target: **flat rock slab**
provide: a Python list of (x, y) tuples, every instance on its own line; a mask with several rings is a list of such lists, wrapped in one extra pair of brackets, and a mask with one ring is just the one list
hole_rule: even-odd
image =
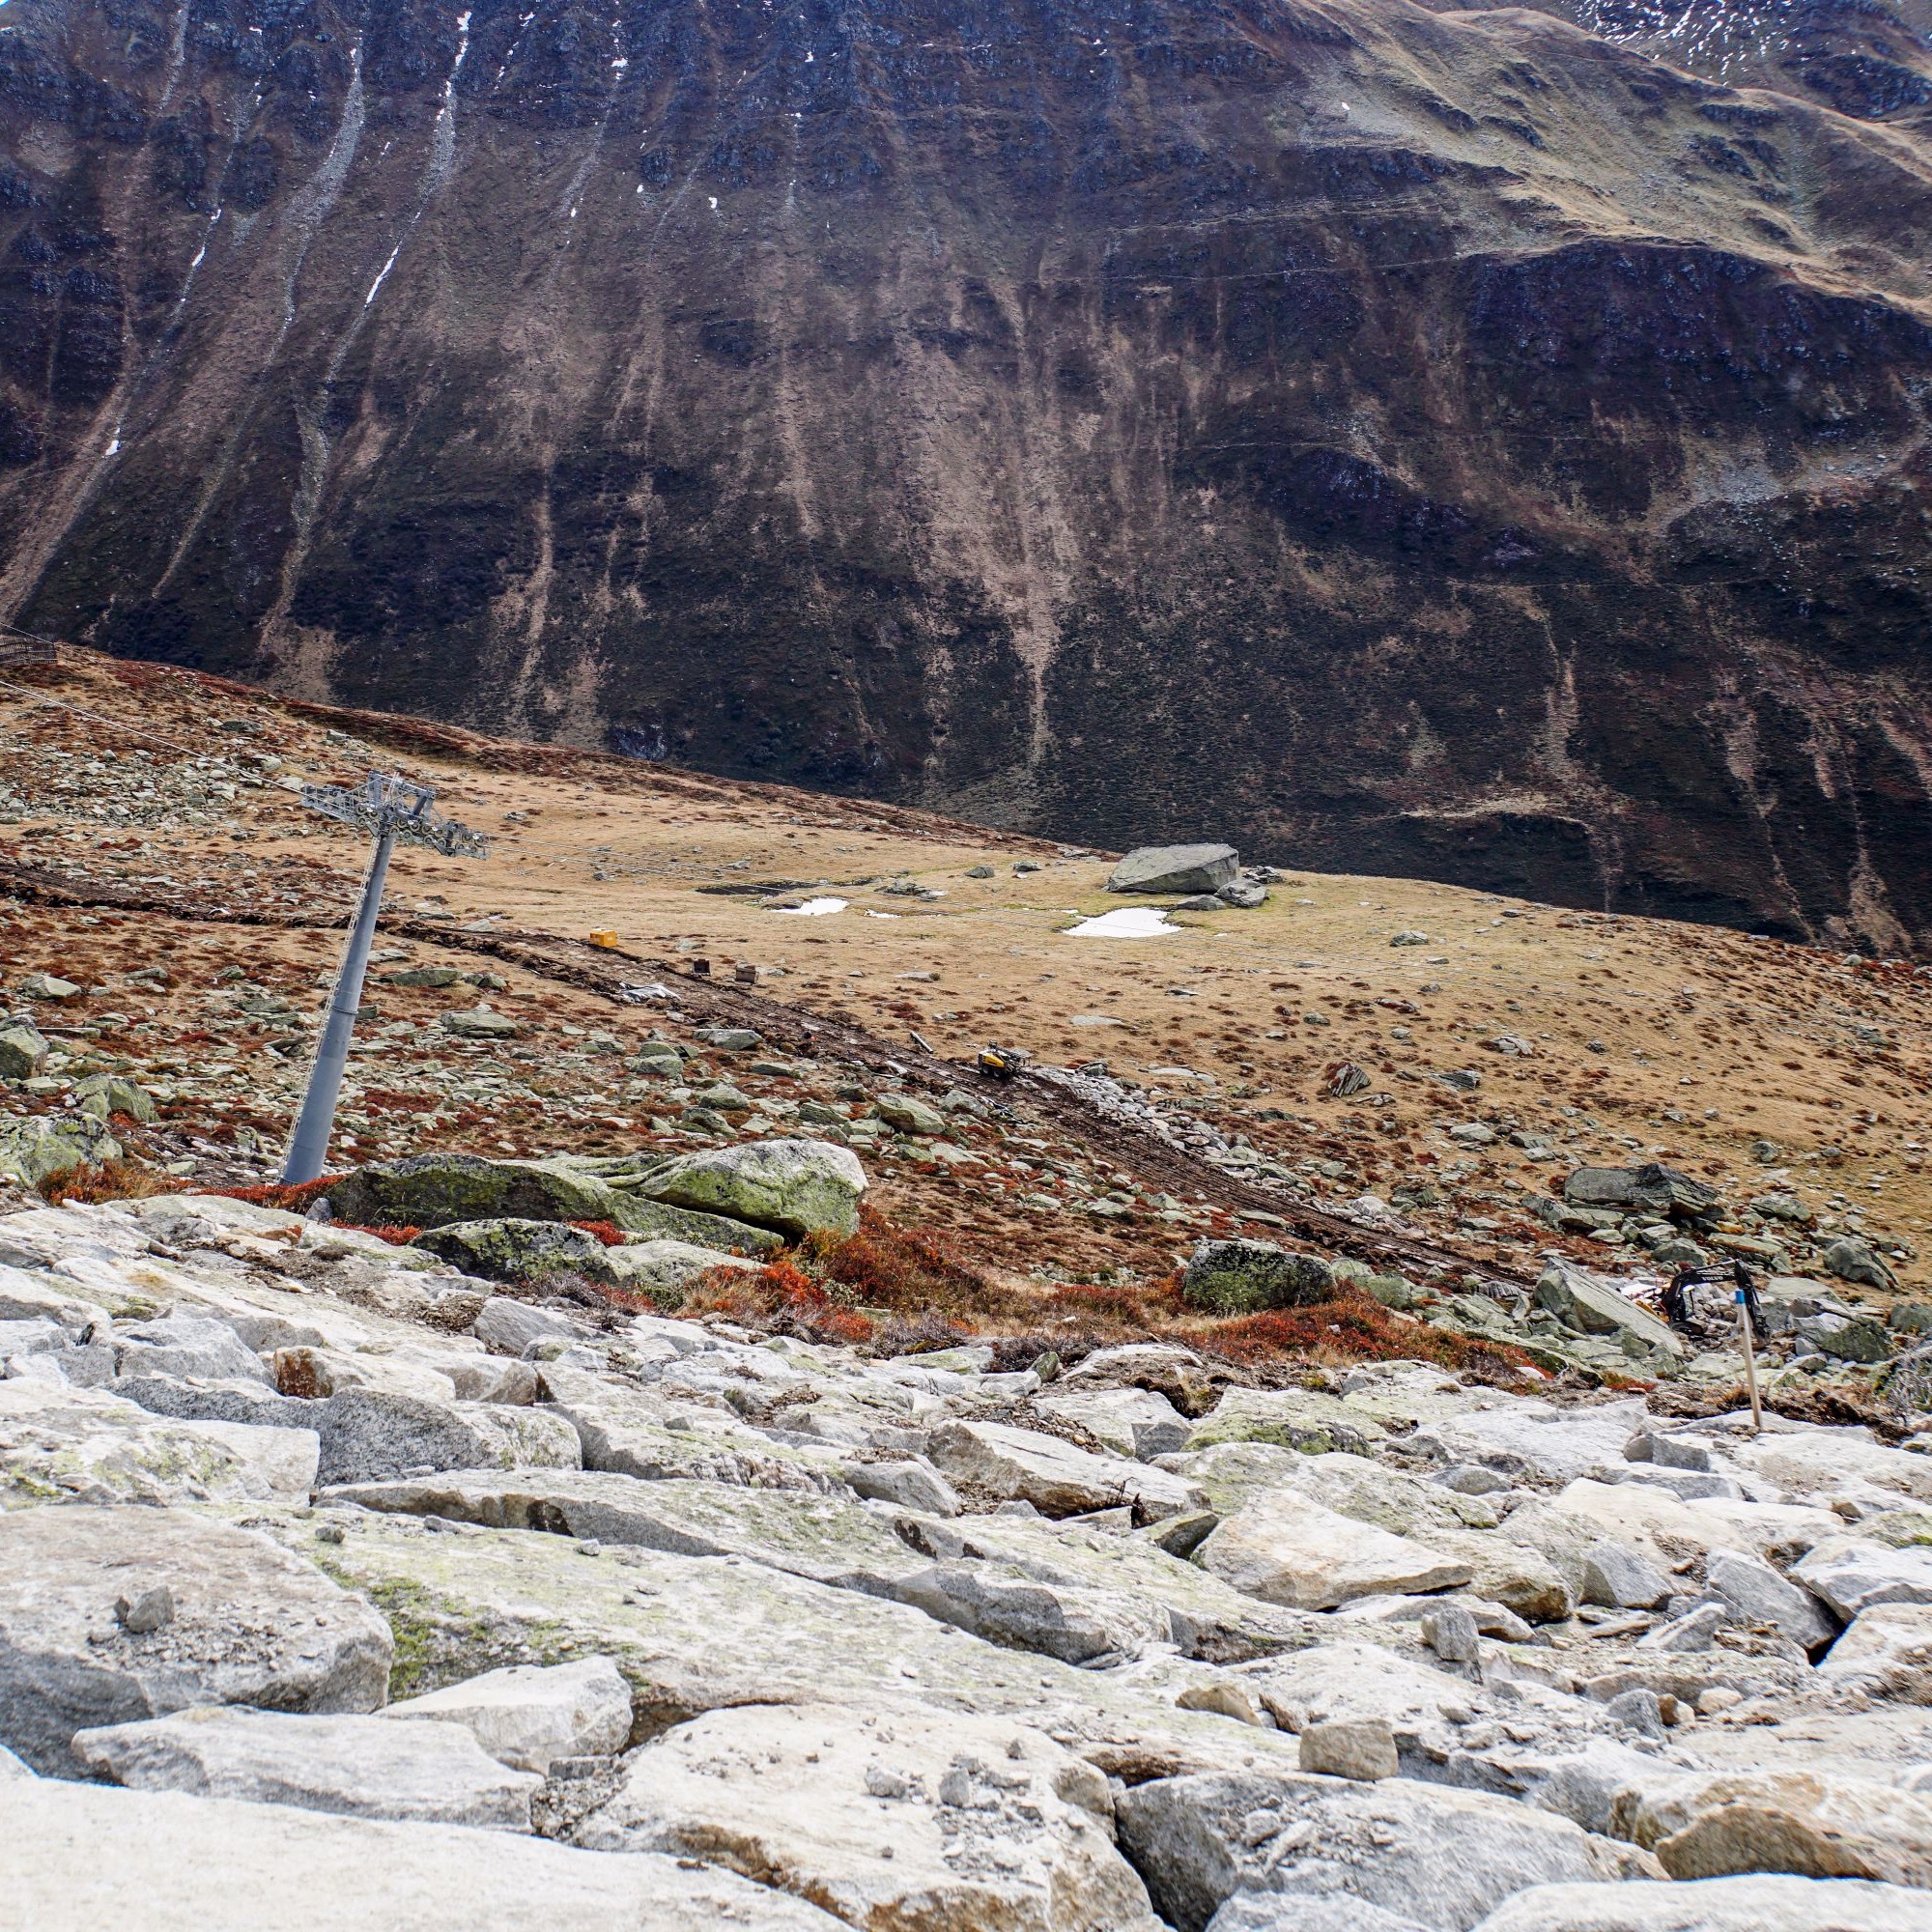
[(1853, 1618), (1879, 1605), (1932, 1605), (1932, 1549), (1917, 1547), (1894, 1548), (1863, 1539), (1834, 1538), (1819, 1542), (1791, 1572), (1793, 1579), (1824, 1601), (1842, 1617)]
[(1202, 1932), (1228, 1896), (1245, 1889), (1327, 1896), (1342, 1893), (1445, 1932), (1466, 1932), (1505, 1898), (1530, 1885), (1616, 1878), (1614, 1854), (1571, 1822), (1514, 1801), (1397, 1778), (1366, 1786), (1312, 1775), (1278, 1776), (1234, 1774), (1153, 1781), (1122, 1794), (1116, 1805), (1122, 1843), (1147, 1880), (1157, 1910), (1182, 1932)]
[(1110, 1773), (1135, 1778), (1259, 1762), (1293, 1765), (1296, 1741), (1204, 1713), (1163, 1708), (1107, 1676), (985, 1643), (896, 1603), (826, 1586), (737, 1557), (695, 1558), (607, 1546), (593, 1554), (568, 1539), (526, 1532), (457, 1529), (437, 1532), (407, 1519), (353, 1515), (325, 1528), (343, 1531), (342, 1543), (319, 1541), (314, 1524), (292, 1521), (276, 1532), (349, 1585), (365, 1591), (391, 1616), (400, 1639), (395, 1695), (437, 1690), (504, 1664), (550, 1664), (608, 1654), (630, 1683), (638, 1729), (644, 1735), (717, 1708), (832, 1701), (870, 1708), (886, 1693), (927, 1707), (941, 1725), (952, 1712), (1017, 1714)]
[(1459, 1587), (1470, 1581), (1473, 1566), (1412, 1540), (1341, 1515), (1294, 1492), (1264, 1492), (1215, 1527), (1194, 1555), (1201, 1567), (1236, 1588), (1268, 1602), (1305, 1610), (1326, 1610), (1358, 1598), (1383, 1594), (1421, 1594)]
[(325, 1499), (387, 1513), (425, 1516), (498, 1528), (534, 1529), (686, 1555), (733, 1555), (836, 1586), (890, 1595), (894, 1583), (923, 1567), (923, 1560), (880, 1515), (856, 1503), (811, 1492), (759, 1490), (686, 1479), (649, 1482), (619, 1474), (579, 1470), (465, 1471), (390, 1483), (355, 1485), (327, 1492)]
[(144, 1721), (81, 1731), (73, 1740), (73, 1753), (93, 1776), (124, 1787), (253, 1802), (353, 1816), (528, 1831), (531, 1798), (542, 1777), (506, 1768), (461, 1726), (370, 1716), (302, 1716), (233, 1707), (201, 1707)]
[[(72, 1776), (69, 1743), (78, 1729), (137, 1720), (197, 1705), (245, 1703), (280, 1711), (370, 1712), (384, 1701), (393, 1644), (388, 1625), (375, 1609), (264, 1536), (183, 1512), (154, 1509), (57, 1507), (0, 1514), (0, 1739), (44, 1776)], [(173, 1618), (147, 1634), (131, 1634), (115, 1620), (116, 1602), (165, 1585), (173, 1599)]]
[(607, 1656), (553, 1666), (507, 1666), (389, 1707), (382, 1715), (383, 1720), (431, 1720), (461, 1727), (495, 1759), (519, 1770), (545, 1775), (557, 1758), (613, 1754), (625, 1748), (634, 1727), (630, 1688), (614, 1661)]
[(839, 1932), (839, 1921), (799, 1900), (720, 1870), (683, 1868), (672, 1859), (649, 1855), (611, 1859), (530, 1838), (441, 1826), (332, 1817), (270, 1805), (43, 1780), (7, 1783), (0, 1810), (9, 1837), (5, 1906), (9, 1922), (40, 1932), (93, 1932), (112, 1926), (170, 1932), (368, 1932), (383, 1926), (426, 1932), (690, 1932), (698, 1927), (743, 1932)]
[(0, 1509), (15, 1509), (43, 1502), (167, 1504), (211, 1497), (305, 1502), (318, 1478), (320, 1446), (316, 1431), (239, 1422), (164, 1418), (105, 1389), (83, 1388), (17, 1377), (0, 1383)]
[(1651, 1882), (1536, 1886), (1519, 1893), (1482, 1921), (1476, 1932), (1926, 1932), (1932, 1925), (1932, 1899), (1919, 1890), (1865, 1882), (1766, 1875), (1668, 1884)]
[(834, 1706), (715, 1713), (668, 1734), (637, 1755), (614, 1798), (580, 1825), (575, 1841), (604, 1851), (657, 1851), (718, 1862), (822, 1902), (849, 1925), (920, 1932), (1159, 1932), (1141, 1880), (1116, 1850), (1111, 1830), (1113, 1803), (1106, 1779), (1041, 1733), (1009, 1719), (959, 1718), (935, 1726), (924, 1713), (887, 1707), (869, 1714)]
[(1140, 1520), (1157, 1520), (1198, 1506), (1199, 1493), (1188, 1482), (1166, 1471), (1130, 1461), (1091, 1454), (1056, 1436), (1005, 1424), (954, 1421), (934, 1430), (927, 1450), (929, 1458), (952, 1482), (999, 1498), (1029, 1501), (1044, 1515), (1057, 1518), (1128, 1504)]
[(858, 1205), (868, 1183), (862, 1165), (849, 1149), (828, 1141), (770, 1140), (707, 1151), (681, 1157), (639, 1185), (638, 1192), (655, 1201), (766, 1228), (797, 1239), (819, 1230), (849, 1236), (858, 1229)]

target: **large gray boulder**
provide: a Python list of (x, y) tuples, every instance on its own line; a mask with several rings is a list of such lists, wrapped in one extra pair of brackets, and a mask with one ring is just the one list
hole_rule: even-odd
[(128, 1377), (152, 1374), (226, 1380), (270, 1380), (260, 1357), (242, 1343), (233, 1328), (224, 1321), (185, 1314), (119, 1329), (114, 1336), (114, 1352), (117, 1375)]
[(621, 1226), (622, 1201), (607, 1183), (561, 1161), (497, 1160), (467, 1153), (431, 1151), (366, 1166), (330, 1184), (327, 1196), (334, 1218), (363, 1226), (396, 1226), (428, 1229), (479, 1220), (610, 1221)]
[(326, 1486), (387, 1481), (418, 1470), (576, 1469), (582, 1465), (578, 1434), (566, 1419), (536, 1408), (482, 1403), (442, 1403), (430, 1398), (368, 1389), (349, 1389), (313, 1404), (313, 1424), (321, 1437), (319, 1481)]
[(1292, 1252), (1265, 1240), (1236, 1238), (1203, 1239), (1191, 1255), (1182, 1275), (1181, 1293), (1189, 1305), (1218, 1315), (1238, 1315), (1275, 1308), (1311, 1305), (1333, 1298), (1335, 1292), (1332, 1268), (1317, 1257)]
[[(283, 1711), (328, 1713), (373, 1711), (384, 1701), (393, 1643), (387, 1623), (374, 1608), (259, 1534), (176, 1511), (131, 1507), (57, 1507), (0, 1513), (0, 1740), (46, 1776), (75, 1776), (69, 1741), (82, 1728), (133, 1721), (196, 1705), (241, 1703)], [(116, 1605), (166, 1589), (172, 1611), (156, 1629), (136, 1634), (117, 1619)]]
[(124, 1927), (152, 1932), (339, 1932), (388, 1926), (421, 1932), (677, 1932), (720, 1926), (734, 1932), (840, 1932), (841, 1921), (808, 1904), (727, 1872), (647, 1854), (616, 1860), (520, 1836), (444, 1826), (333, 1817), (273, 1805), (42, 1780), (8, 1784), (5, 1807), (9, 1835), (4, 1910), (11, 1923), (55, 1932), (69, 1928)]
[(1690, 1218), (1716, 1208), (1720, 1198), (1715, 1188), (1659, 1163), (1620, 1168), (1587, 1167), (1575, 1170), (1564, 1181), (1564, 1198), (1576, 1206)]
[(1667, 1323), (1584, 1269), (1560, 1262), (1551, 1264), (1538, 1281), (1535, 1300), (1566, 1326), (1582, 1335), (1616, 1336), (1642, 1353), (1656, 1353), (1674, 1358), (1683, 1355), (1683, 1344)]
[(1234, 847), (1219, 842), (1137, 848), (1121, 859), (1107, 882), (1107, 891), (1122, 894), (1165, 895), (1213, 895), (1236, 879), (1240, 862)]
[(867, 1183), (864, 1169), (849, 1149), (831, 1143), (808, 1140), (769, 1140), (700, 1151), (682, 1157), (639, 1185), (639, 1191), (653, 1200), (771, 1229), (796, 1239), (819, 1231), (850, 1236), (858, 1228), (858, 1205)]
[(1114, 1804), (1106, 1778), (1042, 1732), (1012, 1721), (953, 1714), (937, 1722), (929, 1711), (882, 1703), (869, 1716), (837, 1705), (718, 1711), (670, 1731), (631, 1757), (617, 1793), (577, 1829), (576, 1843), (608, 1852), (657, 1851), (722, 1863), (791, 1892), (828, 1901), (851, 1926), (930, 1932), (1000, 1927), (1019, 1932), (1160, 1932), (1141, 1879), (1116, 1848), (1108, 1827)]
[(248, 1709), (198, 1707), (156, 1719), (80, 1731), (73, 1740), (72, 1752), (92, 1776), (129, 1788), (242, 1800), (349, 1815), (524, 1831), (530, 1827), (530, 1801), (542, 1778), (507, 1768), (484, 1750), (469, 1730), (427, 1721), (391, 1721), (376, 1716), (299, 1716)]
[(1531, 1885), (1602, 1880), (1617, 1876), (1615, 1858), (1571, 1821), (1506, 1799), (1397, 1778), (1364, 1786), (1315, 1775), (1231, 1773), (1151, 1781), (1119, 1795), (1116, 1815), (1122, 1845), (1148, 1883), (1155, 1907), (1180, 1932), (1204, 1932), (1226, 1898), (1242, 1889), (1349, 1898), (1418, 1921), (1437, 1932), (1466, 1932), (1504, 1899)]

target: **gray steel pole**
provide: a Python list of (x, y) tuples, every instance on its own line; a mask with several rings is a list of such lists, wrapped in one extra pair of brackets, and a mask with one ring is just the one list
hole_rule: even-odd
[(286, 1158), (282, 1183), (293, 1186), (318, 1179), (324, 1171), (351, 1037), (359, 1006), (394, 836), (385, 829), (378, 838), (373, 860), (357, 913), (351, 929), (328, 1014)]

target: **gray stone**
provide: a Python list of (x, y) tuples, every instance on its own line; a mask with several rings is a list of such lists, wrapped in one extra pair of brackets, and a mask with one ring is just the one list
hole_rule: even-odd
[(1397, 1776), (1400, 1768), (1395, 1734), (1388, 1720), (1379, 1718), (1337, 1719), (1309, 1725), (1300, 1734), (1299, 1763), (1301, 1771), (1367, 1782)]
[(558, 1758), (620, 1753), (630, 1741), (633, 1719), (631, 1691), (615, 1662), (608, 1657), (595, 1657), (549, 1667), (509, 1665), (388, 1707), (382, 1719), (422, 1719), (463, 1727), (495, 1760), (522, 1771), (545, 1775)]
[[(1915, 1706), (1932, 1705), (1932, 1604), (1878, 1604), (1861, 1612), (1832, 1648), (1819, 1666), (1818, 1681), (1836, 1690), (1851, 1690)], [(1918, 1788), (1932, 1789), (1932, 1781)]]
[(1193, 1425), (1162, 1395), (1143, 1388), (1073, 1388), (1036, 1397), (1032, 1406), (1044, 1415), (1074, 1425), (1117, 1454), (1144, 1461), (1180, 1450), (1188, 1441)]
[(1215, 894), (1235, 880), (1239, 870), (1238, 854), (1231, 845), (1205, 843), (1136, 848), (1125, 855), (1117, 865), (1107, 882), (1107, 891), (1119, 894), (1168, 895)]
[(1837, 1538), (1821, 1541), (1791, 1568), (1790, 1577), (1821, 1600), (1840, 1617), (1848, 1620), (1880, 1604), (1932, 1604), (1932, 1548), (1918, 1547), (1894, 1548), (1862, 1539)]
[(459, 1037), (484, 1039), (509, 1039), (521, 1037), (523, 1029), (518, 1020), (484, 1006), (473, 1009), (447, 1011), (440, 1016), (440, 1023), (444, 1030)]
[(1116, 1808), (1122, 1843), (1147, 1881), (1156, 1910), (1181, 1932), (1202, 1932), (1225, 1899), (1242, 1889), (1357, 1900), (1446, 1932), (1465, 1932), (1502, 1900), (1533, 1884), (1610, 1878), (1612, 1861), (1575, 1823), (1505, 1799), (1393, 1778), (1363, 1787), (1310, 1776), (1230, 1773), (1151, 1781), (1118, 1795)]
[(1471, 1565), (1410, 1539), (1335, 1512), (1292, 1492), (1263, 1492), (1225, 1520), (1203, 1541), (1194, 1559), (1212, 1575), (1266, 1602), (1308, 1610), (1329, 1609), (1358, 1598), (1380, 1594), (1418, 1594), (1458, 1587), (1472, 1580)]
[(611, 1221), (622, 1227), (623, 1203), (616, 1191), (600, 1179), (560, 1161), (494, 1160), (467, 1153), (431, 1151), (366, 1166), (331, 1184), (327, 1197), (336, 1219), (363, 1226), (410, 1226), (426, 1229), (480, 1220)]
[(1606, 1700), (1604, 1713), (1607, 1719), (1626, 1730), (1660, 1740), (1666, 1735), (1660, 1697), (1653, 1690), (1639, 1687), (1624, 1690)]
[(0, 1179), (13, 1179), (31, 1188), (85, 1166), (99, 1166), (122, 1157), (123, 1148), (100, 1121), (87, 1114), (0, 1119)]
[(1706, 1563), (1706, 1588), (1721, 1597), (1743, 1624), (1773, 1626), (1783, 1635), (1808, 1651), (1830, 1642), (1837, 1633), (1837, 1626), (1811, 1593), (1793, 1584), (1762, 1560), (1742, 1552), (1721, 1549), (1713, 1551)]
[(1553, 1263), (1537, 1282), (1536, 1302), (1579, 1334), (1630, 1336), (1644, 1350), (1674, 1357), (1683, 1354), (1683, 1344), (1666, 1323), (1586, 1271), (1565, 1263)]
[(590, 1541), (698, 1556), (733, 1555), (836, 1587), (892, 1596), (900, 1580), (919, 1572), (925, 1562), (880, 1515), (851, 1501), (811, 1492), (764, 1490), (688, 1479), (648, 1481), (611, 1472), (554, 1467), (501, 1472), (459, 1468), (448, 1474), (346, 1485), (327, 1493), (327, 1500), (385, 1513), (425, 1516), (501, 1528), (548, 1530)]
[(582, 1339), (588, 1333), (583, 1323), (558, 1312), (505, 1296), (491, 1296), (485, 1301), (470, 1330), (486, 1348), (500, 1353), (519, 1357), (539, 1342), (554, 1339), (573, 1341)]
[(1662, 1883), (1537, 1886), (1521, 1891), (1482, 1921), (1476, 1932), (1929, 1932), (1932, 1912), (1921, 1890), (1849, 1879), (1825, 1879), (1778, 1874)]
[(22, 997), (31, 1000), (63, 1004), (81, 998), (83, 990), (81, 985), (46, 972), (35, 972), (21, 981), (18, 989)]
[(386, 1481), (412, 1470), (576, 1469), (582, 1465), (578, 1434), (565, 1419), (540, 1410), (479, 1403), (441, 1403), (429, 1398), (364, 1389), (348, 1389), (312, 1405), (312, 1421), (321, 1438), (319, 1479), (325, 1486)]
[(146, 1635), (163, 1629), (174, 1621), (175, 1607), (172, 1590), (163, 1582), (116, 1597), (114, 1617), (122, 1630), (132, 1635)]
[(1890, 1291), (1897, 1288), (1896, 1278), (1888, 1262), (1871, 1248), (1867, 1242), (1856, 1236), (1842, 1236), (1829, 1242), (1822, 1252), (1821, 1259), (1825, 1267), (1837, 1278), (1857, 1284)]
[(543, 1780), (526, 1772), (510, 1770), (483, 1750), (469, 1732), (446, 1725), (368, 1716), (299, 1716), (249, 1709), (196, 1707), (157, 1719), (80, 1731), (72, 1741), (73, 1754), (93, 1776), (135, 1790), (183, 1792), (349, 1815), (528, 1831), (531, 1798)]
[(0, 1079), (19, 1080), (37, 1076), (43, 1070), (50, 1049), (48, 1041), (31, 1022), (22, 1021), (0, 1027)]
[(1727, 1604), (1702, 1604), (1681, 1616), (1652, 1630), (1638, 1640), (1637, 1649), (1645, 1651), (1702, 1652), (1712, 1650), (1718, 1632), (1730, 1626), (1735, 1616)]
[(696, 1037), (704, 1043), (720, 1051), (728, 1052), (747, 1052), (755, 1050), (762, 1042), (762, 1036), (753, 1030), (745, 1028), (718, 1027), (699, 1031)]
[(1419, 1626), (1422, 1639), (1437, 1657), (1448, 1662), (1466, 1663), (1476, 1662), (1480, 1656), (1480, 1632), (1474, 1613), (1463, 1605), (1449, 1605), (1423, 1614)]
[[(79, 1728), (132, 1721), (205, 1703), (242, 1703), (287, 1711), (327, 1713), (370, 1711), (384, 1701), (392, 1646), (388, 1625), (372, 1607), (258, 1534), (173, 1510), (65, 1507), (0, 1513), (0, 1740), (46, 1776), (74, 1775), (68, 1743)], [(112, 1607), (131, 1576), (146, 1589), (166, 1586), (176, 1606), (172, 1620), (149, 1635), (122, 1631)]]
[(243, 1346), (228, 1323), (187, 1315), (178, 1315), (118, 1330), (114, 1338), (116, 1371), (122, 1377), (159, 1375), (215, 1379), (270, 1381), (269, 1374), (257, 1354)]
[(1264, 886), (1236, 881), (1221, 888), (1214, 895), (1219, 901), (1233, 908), (1246, 910), (1258, 909), (1267, 902), (1270, 895)]
[(931, 1136), (943, 1133), (948, 1125), (944, 1116), (923, 1102), (906, 1094), (882, 1094), (874, 1101), (874, 1115), (900, 1133)]
[(724, 1252), (676, 1239), (652, 1239), (604, 1251), (599, 1271), (619, 1288), (647, 1295), (667, 1311), (679, 1307), (692, 1286), (705, 1275), (719, 1269), (755, 1275), (760, 1264)]
[(74, 1085), (74, 1097), (83, 1112), (102, 1121), (123, 1115), (142, 1124), (152, 1123), (157, 1117), (157, 1108), (151, 1094), (132, 1080), (117, 1074), (100, 1073), (84, 1077)]
[(893, 1595), (936, 1619), (1006, 1648), (1029, 1651), (1075, 1664), (1140, 1655), (1151, 1646), (1170, 1641), (1172, 1621), (1159, 1606), (1122, 1593), (1043, 1580), (1012, 1566), (980, 1562), (932, 1565), (897, 1581)]
[(382, 1927), (422, 1932), (692, 1932), (696, 1928), (730, 1928), (730, 1932), (839, 1932), (841, 1921), (801, 1901), (724, 1871), (647, 1854), (615, 1860), (518, 1835), (455, 1827), (335, 1817), (278, 1806), (46, 1780), (9, 1789), (4, 1808), (9, 1829), (6, 1912), (16, 1925), (39, 1932), (112, 1926), (169, 1932), (327, 1932)]
[(1577, 1206), (1615, 1208), (1620, 1211), (1687, 1216), (1702, 1213), (1717, 1206), (1719, 1198), (1715, 1188), (1656, 1163), (1631, 1168), (1581, 1168), (1572, 1173), (1565, 1181), (1565, 1198)]
[(1063, 1517), (1129, 1504), (1139, 1521), (1156, 1521), (1198, 1506), (1199, 1496), (1192, 1485), (1166, 1471), (1128, 1461), (1093, 1455), (1056, 1437), (1004, 1424), (953, 1421), (935, 1429), (926, 1448), (931, 1462), (956, 1485), (968, 1486), (996, 1498), (1028, 1501), (1048, 1517)]
[(1670, 1579), (1656, 1569), (1642, 1554), (1628, 1546), (1605, 1539), (1591, 1546), (1582, 1558), (1581, 1602), (1612, 1607), (1654, 1608), (1665, 1603), (1674, 1590)]
[(932, 1517), (951, 1518), (959, 1515), (960, 1500), (949, 1481), (923, 1457), (845, 1463), (839, 1466), (840, 1476), (860, 1498), (892, 1502)]
[(531, 1280), (563, 1268), (588, 1274), (602, 1273), (604, 1244), (588, 1231), (555, 1221), (506, 1217), (452, 1223), (421, 1232), (411, 1244), (459, 1267), (465, 1273), (481, 1279), (510, 1282)]
[(1274, 1308), (1309, 1305), (1334, 1298), (1333, 1273), (1326, 1264), (1313, 1256), (1290, 1252), (1271, 1242), (1242, 1238), (1201, 1240), (1182, 1272), (1181, 1293), (1188, 1305), (1218, 1314), (1241, 1314)]
[(858, 1229), (858, 1205), (867, 1185), (864, 1170), (849, 1149), (823, 1141), (771, 1139), (685, 1155), (639, 1185), (639, 1192), (673, 1206), (719, 1214), (798, 1237), (819, 1231), (849, 1235)]
[(721, 1862), (800, 1895), (828, 1900), (852, 1926), (924, 1932), (1009, 1927), (1050, 1932), (1158, 1932), (1141, 1880), (1116, 1850), (1108, 1827), (1112, 1802), (1106, 1779), (1038, 1730), (1004, 1719), (955, 1716), (936, 1724), (929, 1714), (885, 1702), (868, 1719), (838, 1706), (714, 1712), (647, 1745), (631, 1759), (617, 1792), (577, 1829), (576, 1843), (610, 1852), (661, 1851)]

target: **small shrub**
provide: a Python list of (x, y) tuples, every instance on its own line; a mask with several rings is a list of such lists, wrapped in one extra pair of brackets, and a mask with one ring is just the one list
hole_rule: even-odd
[(266, 1183), (242, 1187), (196, 1190), (217, 1196), (301, 1214), (327, 1194), (331, 1186), (348, 1178), (346, 1174), (335, 1174), (307, 1182), (291, 1185)]
[(1515, 1385), (1533, 1365), (1519, 1350), (1467, 1338), (1400, 1317), (1359, 1290), (1343, 1288), (1332, 1300), (1303, 1308), (1270, 1311), (1222, 1321), (1188, 1338), (1204, 1351), (1253, 1369), (1294, 1361), (1339, 1363), (1389, 1360), (1424, 1360), (1490, 1381)]
[(135, 1159), (117, 1159), (96, 1166), (84, 1165), (43, 1179), (37, 1190), (49, 1205), (91, 1205), (153, 1197), (178, 1191), (180, 1183), (176, 1178)]

